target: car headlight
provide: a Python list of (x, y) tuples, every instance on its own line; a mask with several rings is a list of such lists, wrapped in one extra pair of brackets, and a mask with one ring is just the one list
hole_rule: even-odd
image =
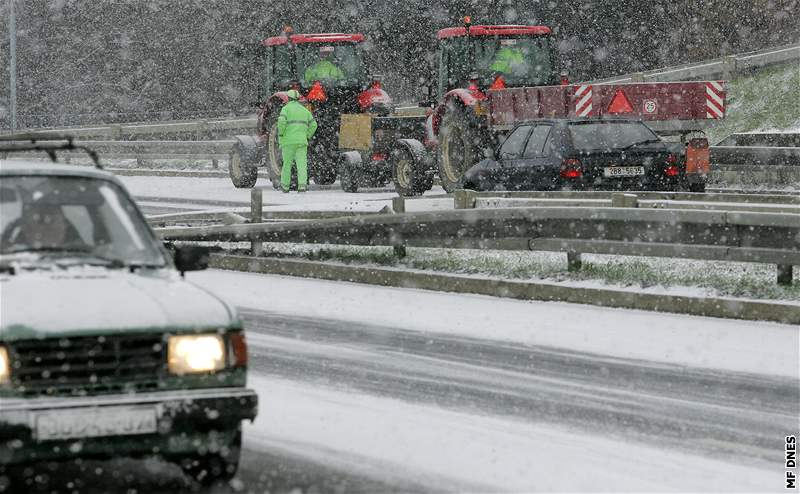
[(185, 374), (210, 372), (223, 369), (225, 364), (225, 346), (222, 336), (214, 334), (204, 334), (200, 335), (192, 335), (170, 336), (168, 342), (168, 367), (170, 372), (174, 374)]
[(10, 380), (10, 361), (7, 349), (3, 346), (0, 346), (0, 384), (7, 384)]

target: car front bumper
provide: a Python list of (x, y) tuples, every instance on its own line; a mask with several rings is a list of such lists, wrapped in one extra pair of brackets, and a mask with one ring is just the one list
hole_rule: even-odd
[[(0, 398), (0, 466), (35, 461), (158, 455), (165, 456), (179, 456), (215, 448), (215, 443), (224, 444), (232, 440), (242, 420), (254, 420), (258, 411), (258, 397), (254, 390), (234, 387), (75, 397)], [(48, 440), (37, 439), (37, 417), (41, 414), (62, 411), (88, 411), (100, 413), (113, 407), (153, 407), (156, 417), (156, 432), (144, 434), (114, 435)]]

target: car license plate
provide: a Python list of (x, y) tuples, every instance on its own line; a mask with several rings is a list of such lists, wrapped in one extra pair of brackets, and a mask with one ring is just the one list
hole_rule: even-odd
[(628, 166), (626, 167), (608, 167), (604, 168), (604, 177), (624, 177), (639, 176), (644, 175), (644, 166)]
[(41, 412), (36, 414), (36, 436), (39, 441), (123, 435), (133, 435), (153, 433), (157, 431), (157, 420), (155, 407), (95, 407), (89, 408), (61, 409), (57, 411)]

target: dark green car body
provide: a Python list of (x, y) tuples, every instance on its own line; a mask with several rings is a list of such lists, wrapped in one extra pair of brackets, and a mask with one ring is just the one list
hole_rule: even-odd
[[(258, 395), (246, 387), (247, 353), (242, 323), (235, 309), (211, 293), (185, 280), (117, 178), (103, 171), (66, 165), (0, 161), (0, 218), (5, 215), (0, 226), (7, 229), (25, 213), (22, 205), (13, 213), (15, 202), (24, 203), (23, 190), (12, 185), (33, 180), (39, 189), (47, 189), (47, 180), (79, 181), (82, 188), (98, 186), (100, 200), (64, 204), (75, 218), (90, 217), (97, 202), (118, 203), (114, 208), (126, 229), (138, 234), (137, 240), (156, 253), (157, 262), (139, 265), (117, 261), (104, 263), (38, 252), (16, 252), (7, 247), (0, 255), (0, 352), (4, 351), (10, 367), (9, 378), (0, 383), (0, 470), (39, 461), (154, 456), (176, 461), (193, 473), (220, 465), (225, 468), (205, 477), (230, 477), (236, 470), (241, 441), (241, 422), (256, 418)], [(223, 347), (220, 368), (208, 372), (176, 373), (170, 368), (171, 339), (181, 335), (206, 336)], [(89, 212), (80, 216), (75, 210), (83, 207)], [(95, 227), (94, 241), (100, 236)]]

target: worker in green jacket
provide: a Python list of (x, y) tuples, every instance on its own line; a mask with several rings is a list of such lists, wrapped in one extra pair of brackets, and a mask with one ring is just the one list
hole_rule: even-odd
[(283, 192), (288, 193), (290, 188), (292, 164), (296, 164), (298, 181), (298, 192), (306, 192), (308, 183), (307, 162), (308, 142), (317, 130), (317, 124), (311, 112), (299, 103), (299, 91), (292, 89), (287, 92), (288, 100), (281, 110), (277, 123), (279, 145), (281, 149), (283, 163), (281, 177), (281, 185)]
[(508, 46), (503, 46), (497, 53), (494, 61), (490, 67), (491, 71), (498, 72), (507, 74), (511, 74), (523, 67), (525, 63), (525, 59), (522, 51), (517, 48)]
[(330, 80), (340, 80), (346, 78), (342, 70), (329, 60), (331, 51), (324, 51), (320, 50), (320, 60), (306, 70), (304, 74), (305, 80), (308, 85), (315, 81)]

